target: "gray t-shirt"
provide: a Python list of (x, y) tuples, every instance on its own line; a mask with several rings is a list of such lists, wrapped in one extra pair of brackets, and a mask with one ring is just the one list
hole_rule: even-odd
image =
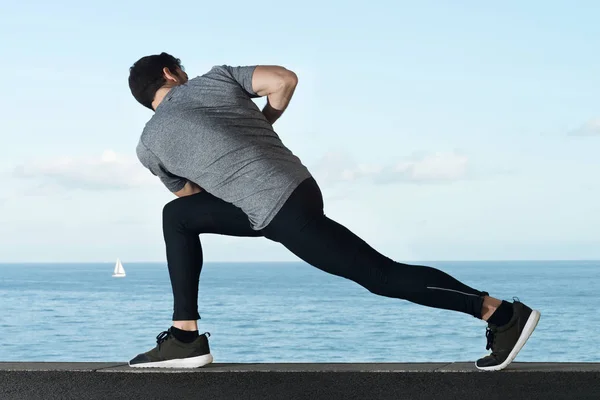
[(145, 126), (136, 150), (140, 162), (162, 181), (171, 192), (180, 191), (188, 180), (197, 184), (209, 193), (240, 208), (248, 217), (253, 229), (259, 230), (267, 226), (297, 186), (311, 175), (299, 158), (286, 148), (261, 111), (251, 99), (259, 96), (252, 90), (252, 75), (256, 66), (231, 67), (226, 65), (213, 67), (208, 73), (189, 80), (186, 84), (174, 87), (167, 94)]

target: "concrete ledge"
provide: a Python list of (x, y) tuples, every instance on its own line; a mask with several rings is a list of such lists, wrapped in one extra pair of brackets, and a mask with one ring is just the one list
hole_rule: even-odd
[[(412, 372), (465, 372), (488, 373), (478, 370), (472, 362), (434, 363), (270, 363), (213, 363), (201, 368), (193, 369), (132, 368), (124, 362), (83, 362), (79, 363), (59, 362), (0, 362), (0, 371), (64, 371), (140, 373), (200, 373), (223, 372), (235, 373), (252, 372), (342, 372), (389, 373)], [(600, 363), (526, 363), (514, 362), (500, 373), (517, 372), (600, 372)]]
[(124, 362), (95, 363), (0, 362), (0, 399), (135, 399), (198, 398), (235, 400), (242, 399), (283, 399), (287, 400), (306, 399), (471, 399), (600, 399), (600, 363), (513, 363), (507, 369), (497, 372), (479, 372), (471, 362), (447, 363), (341, 363), (213, 364), (197, 369), (143, 369), (131, 368)]

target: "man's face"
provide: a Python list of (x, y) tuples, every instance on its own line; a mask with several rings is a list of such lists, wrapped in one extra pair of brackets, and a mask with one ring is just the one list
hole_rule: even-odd
[(176, 72), (180, 81), (180, 84), (184, 84), (187, 83), (188, 79), (188, 76), (186, 72), (178, 68)]

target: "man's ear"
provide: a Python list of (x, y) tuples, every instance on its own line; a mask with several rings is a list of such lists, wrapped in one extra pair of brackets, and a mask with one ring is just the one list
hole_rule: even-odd
[(180, 78), (174, 73), (169, 70), (169, 68), (165, 67), (163, 69), (163, 73), (165, 78), (167, 81), (167, 83), (174, 84), (178, 83), (180, 82)]

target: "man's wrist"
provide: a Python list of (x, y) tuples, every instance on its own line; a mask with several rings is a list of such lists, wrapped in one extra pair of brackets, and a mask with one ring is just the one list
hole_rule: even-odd
[(268, 121), (272, 124), (283, 114), (283, 110), (278, 110), (271, 106), (271, 105), (268, 100), (267, 103), (263, 109), (262, 111)]

